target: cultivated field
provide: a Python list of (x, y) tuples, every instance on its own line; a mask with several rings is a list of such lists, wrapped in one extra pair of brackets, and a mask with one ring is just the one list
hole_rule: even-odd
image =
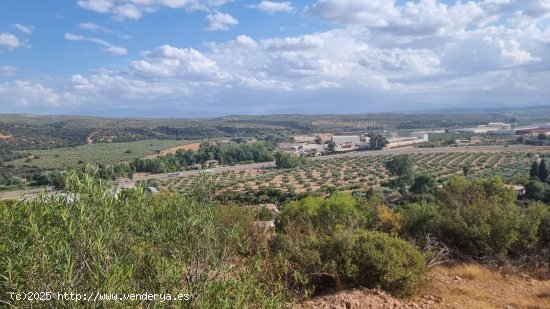
[[(331, 187), (343, 190), (375, 188), (380, 187), (381, 183), (390, 179), (383, 164), (395, 154), (379, 154), (375, 155), (340, 157), (313, 160), (304, 166), (297, 168), (284, 170), (270, 169), (252, 169), (236, 171), (226, 171), (211, 175), (221, 191), (247, 192), (263, 187), (278, 189), (285, 191), (308, 192), (327, 189)], [(468, 175), (489, 177), (498, 176), (506, 180), (527, 175), (531, 164), (536, 158), (525, 151), (504, 151), (502, 152), (451, 152), (413, 153), (417, 163), (417, 172), (429, 174), (441, 181), (454, 174), (463, 174), (463, 166), (469, 166)], [(193, 185), (200, 176), (196, 175), (187, 175), (180, 178), (161, 181), (163, 186), (167, 191), (176, 192), (184, 191)]]
[(46, 169), (62, 169), (75, 167), (85, 162), (108, 164), (128, 162), (135, 158), (142, 158), (147, 155), (157, 152), (161, 152), (166, 149), (192, 143), (192, 141), (172, 140), (159, 140), (151, 139), (133, 142), (113, 143), (103, 143), (84, 145), (76, 147), (64, 148), (60, 148), (49, 150), (33, 150), (29, 158), (12, 161), (16, 165), (24, 165), (22, 164), (34, 165)]
[(146, 156), (146, 158), (154, 158), (160, 156), (164, 156), (170, 154), (175, 154), (179, 150), (189, 150), (198, 151), (200, 147), (200, 143), (185, 143), (187, 144), (180, 145), (166, 149), (163, 150), (158, 153), (151, 154)]

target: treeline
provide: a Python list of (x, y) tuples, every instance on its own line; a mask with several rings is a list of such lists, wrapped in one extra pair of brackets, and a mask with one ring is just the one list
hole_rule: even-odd
[(131, 170), (137, 172), (165, 173), (191, 167), (197, 164), (203, 164), (210, 160), (217, 160), (222, 165), (234, 165), (240, 163), (265, 162), (274, 160), (275, 159), (272, 153), (273, 149), (263, 142), (249, 143), (221, 143), (205, 142), (200, 145), (199, 151), (189, 150), (178, 150), (175, 155), (170, 155), (162, 156), (152, 159), (134, 159), (130, 165)]

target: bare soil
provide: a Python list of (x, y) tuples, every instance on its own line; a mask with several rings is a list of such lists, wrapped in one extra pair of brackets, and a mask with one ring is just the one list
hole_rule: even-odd
[(516, 269), (492, 270), (475, 264), (463, 264), (450, 267), (437, 267), (431, 270), (428, 281), (415, 296), (408, 298), (397, 298), (380, 290), (364, 289), (357, 289), (341, 291), (333, 294), (320, 296), (305, 301), (295, 306), (296, 309), (317, 308), (343, 308), (347, 309), (370, 308), (454, 308), (458, 309), (517, 308), (546, 309), (550, 308), (550, 277), (534, 276)]

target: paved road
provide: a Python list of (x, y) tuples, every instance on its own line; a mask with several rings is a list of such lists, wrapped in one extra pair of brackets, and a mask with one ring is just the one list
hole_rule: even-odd
[[(430, 148), (422, 148), (406, 147), (391, 149), (387, 149), (376, 151), (364, 151), (352, 152), (328, 156), (317, 157), (311, 158), (314, 160), (327, 160), (336, 158), (351, 157), (370, 156), (384, 154), (424, 153), (464, 152), (500, 152), (504, 151), (541, 152), (550, 152), (550, 147), (543, 147), (520, 145), (513, 145), (508, 147), (500, 146), (470, 146), (452, 147)], [(239, 171), (255, 169), (275, 168), (275, 162), (265, 162), (263, 163), (258, 163), (230, 166), (226, 166), (210, 169), (212, 174), (217, 174), (229, 171), (239, 172)], [(135, 173), (133, 180), (122, 178), (117, 180), (118, 187), (133, 186), (139, 180), (155, 179), (164, 180), (170, 179), (167, 174), (155, 174)], [(23, 195), (26, 198), (33, 197), (45, 189), (43, 188), (32, 188), (34, 189), (6, 192), (0, 193), (0, 200), (12, 200), (21, 199)], [(179, 177), (183, 177), (197, 175), (204, 171), (196, 171), (183, 171)]]

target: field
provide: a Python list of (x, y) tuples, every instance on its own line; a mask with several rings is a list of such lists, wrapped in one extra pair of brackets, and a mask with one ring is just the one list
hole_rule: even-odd
[(170, 154), (175, 154), (179, 150), (189, 150), (198, 151), (200, 147), (200, 143), (190, 143), (188, 144), (180, 145), (166, 149), (162, 150), (160, 153), (156, 153), (145, 156), (148, 158), (154, 158), (160, 156), (164, 156)]
[(61, 169), (75, 167), (84, 162), (89, 162), (105, 164), (121, 163), (130, 161), (135, 158), (141, 158), (147, 155), (170, 148), (187, 144), (192, 143), (192, 141), (173, 140), (158, 140), (152, 139), (133, 142), (92, 144), (66, 148), (60, 148), (49, 150), (37, 150), (31, 151), (31, 156), (25, 159), (21, 159), (11, 162), (16, 165), (34, 165), (44, 169)]
[[(310, 161), (307, 165), (297, 168), (285, 170), (265, 169), (256, 169), (237, 171), (227, 171), (212, 176), (221, 191), (249, 192), (262, 187), (281, 189), (282, 191), (309, 192), (326, 189), (330, 187), (345, 190), (375, 188), (379, 188), (381, 183), (389, 179), (384, 164), (393, 154), (382, 154), (366, 156), (331, 158)], [(509, 151), (507, 152), (450, 152), (428, 153), (415, 153), (417, 172), (429, 174), (441, 181), (454, 174), (463, 174), (462, 166), (469, 166), (468, 175), (473, 176), (482, 176), (486, 177), (499, 176), (505, 180), (527, 175), (530, 165), (535, 158), (526, 152)], [(172, 192), (177, 192), (186, 190), (195, 183), (199, 176), (192, 175), (161, 182), (164, 188)]]

